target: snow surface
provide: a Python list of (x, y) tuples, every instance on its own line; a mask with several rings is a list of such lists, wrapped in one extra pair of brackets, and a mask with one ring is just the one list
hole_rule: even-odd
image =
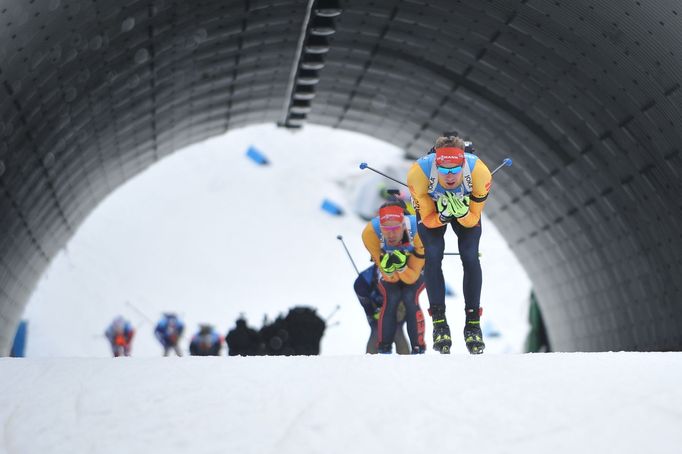
[(361, 453), (620, 453), (679, 453), (682, 442), (682, 388), (679, 382), (682, 371), (682, 353), (558, 353), (548, 354), (380, 356), (374, 355), (299, 357), (146, 358), (0, 359), (0, 453), (237, 453), (242, 454)]
[[(186, 322), (187, 332), (181, 345), (185, 350), (199, 323), (211, 322), (224, 336), (241, 312), (258, 329), (265, 313), (271, 320), (295, 305), (313, 305), (324, 318), (340, 307), (322, 341), (322, 355), (363, 353), (370, 330), (352, 288), (355, 272), (337, 236), (341, 234), (360, 270), (371, 264), (360, 237), (365, 224), (352, 210), (367, 210), (362, 201), (372, 198), (371, 188), (388, 181), (358, 166), (363, 161), (378, 169), (403, 169), (403, 180), (410, 163), (398, 148), (366, 136), (324, 127), (307, 126), (303, 132), (293, 133), (266, 124), (238, 130), (193, 146), (164, 159), (111, 194), (85, 221), (63, 251), (56, 257), (34, 293), (24, 316), (28, 321), (27, 357), (110, 357), (110, 349), (102, 334), (115, 315), (122, 314), (139, 329), (133, 347), (133, 356), (157, 357), (162, 350), (151, 332), (162, 311), (177, 311)], [(487, 337), (487, 352), (521, 352), (527, 329), (527, 311), (530, 288), (529, 279), (494, 226), (484, 218), (480, 249), (484, 275), (482, 297), (484, 332), (499, 331), (500, 338)], [(444, 258), (445, 279), (457, 296), (447, 299), (449, 320), (456, 333), (464, 324), (461, 263), (457, 257)], [(343, 206), (347, 215), (334, 218), (319, 208), (325, 197)], [(258, 166), (244, 155), (252, 144), (267, 156), (272, 165)], [(445, 250), (457, 252), (456, 236), (448, 231)], [(427, 346), (432, 342), (430, 320), (427, 316)], [(420, 304), (425, 311), (429, 301), (423, 291)], [(454, 346), (464, 352), (462, 341)]]

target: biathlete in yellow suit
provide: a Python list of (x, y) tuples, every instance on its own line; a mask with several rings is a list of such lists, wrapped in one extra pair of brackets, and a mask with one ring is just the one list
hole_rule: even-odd
[(403, 206), (398, 202), (388, 202), (381, 206), (378, 217), (373, 218), (366, 226), (362, 234), (363, 242), (378, 269), (378, 288), (383, 297), (383, 302), (378, 322), (378, 345), (377, 349), (379, 353), (391, 353), (396, 327), (396, 311), (401, 300), (405, 307), (407, 328), (413, 354), (425, 353), (424, 332), (424, 318), (418, 299), (424, 288), (422, 273), (424, 262), (424, 248), (417, 232), (417, 221), (415, 216), (405, 215)]
[(429, 311), (433, 320), (433, 334), (434, 348), (442, 353), (449, 353), (452, 342), (445, 314), (445, 288), (442, 265), (445, 242), (444, 235), (449, 224), (458, 238), (458, 247), (463, 269), (463, 290), (466, 320), (464, 331), (465, 342), (470, 353), (481, 354), (485, 348), (480, 327), (482, 274), (478, 253), (481, 231), (480, 217), (489, 192), (492, 179), (490, 170), (477, 156), (464, 152), (465, 145), (461, 138), (454, 136), (438, 137), (434, 152), (417, 160), (408, 172), (407, 181), (419, 221), (418, 232), (425, 248), (424, 278), (430, 305)]

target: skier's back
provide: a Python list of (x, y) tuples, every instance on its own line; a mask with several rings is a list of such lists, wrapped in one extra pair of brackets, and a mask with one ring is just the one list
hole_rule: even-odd
[(105, 336), (109, 341), (112, 351), (114, 357), (126, 356), (130, 356), (132, 341), (135, 331), (131, 324), (121, 316), (117, 316), (106, 329)]
[(179, 345), (179, 340), (184, 331), (184, 323), (175, 313), (164, 313), (162, 317), (157, 324), (154, 331), (155, 336), (164, 349), (164, 356), (168, 356), (172, 349), (178, 356), (182, 356), (182, 352)]

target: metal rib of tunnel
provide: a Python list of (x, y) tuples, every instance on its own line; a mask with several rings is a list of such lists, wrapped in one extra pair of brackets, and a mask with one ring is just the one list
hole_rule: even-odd
[(248, 124), (274, 123), (293, 128), (312, 123), (364, 133), (402, 147), (409, 158), (424, 154), (441, 131), (456, 129), (475, 143), (479, 156), (491, 166), (512, 155), (514, 170), (497, 174), (486, 210), (528, 272), (541, 305), (553, 347), (558, 350), (679, 350), (682, 346), (682, 201), (680, 144), (682, 139), (682, 9), (677, 1), (637, 2), (518, 0), (204, 0), (200, 1), (162, 0), (48, 0), (37, 2), (2, 2), (0, 9), (0, 352), (7, 354), (14, 329), (43, 271), (93, 208), (116, 187), (167, 155), (190, 144)]

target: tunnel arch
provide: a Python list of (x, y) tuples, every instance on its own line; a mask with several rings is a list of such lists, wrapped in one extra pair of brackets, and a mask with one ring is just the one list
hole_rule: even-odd
[(682, 345), (682, 297), (677, 277), (682, 269), (682, 205), (679, 201), (681, 163), (682, 49), (677, 38), (682, 30), (679, 6), (670, 0), (655, 3), (527, 0), (345, 0), (242, 0), (224, 1), (132, 0), (115, 5), (99, 0), (52, 0), (32, 3), (9, 2), (0, 7), (0, 349), (6, 353), (15, 326), (42, 271), (91, 210), (113, 189), (161, 158), (185, 146), (243, 125), (274, 122), (295, 130), (309, 122), (368, 134), (403, 148), (409, 158), (421, 155), (441, 131), (456, 129), (475, 142), (482, 158), (492, 166), (510, 154), (514, 159), (514, 170), (496, 175), (493, 194), (486, 209), (528, 271), (542, 307), (554, 347), (560, 350), (678, 350)]

